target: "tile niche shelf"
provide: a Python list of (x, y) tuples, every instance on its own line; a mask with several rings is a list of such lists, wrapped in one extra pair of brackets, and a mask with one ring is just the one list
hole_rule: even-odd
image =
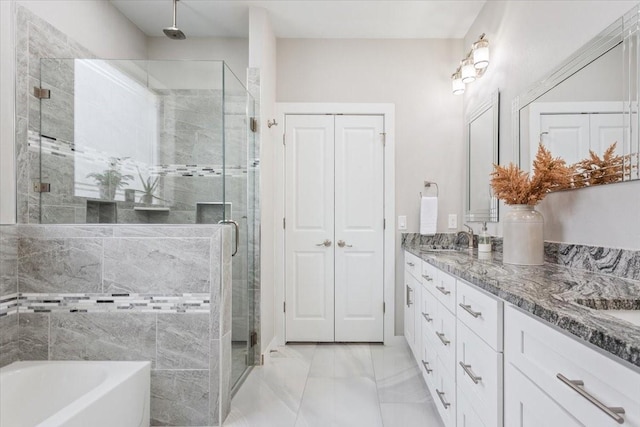
[(152, 212), (170, 212), (170, 208), (169, 207), (157, 206), (156, 207), (152, 206), (136, 206), (132, 209), (135, 211)]
[(232, 205), (231, 202), (221, 203), (223, 202), (196, 202), (196, 224), (215, 224), (227, 218), (231, 218)]

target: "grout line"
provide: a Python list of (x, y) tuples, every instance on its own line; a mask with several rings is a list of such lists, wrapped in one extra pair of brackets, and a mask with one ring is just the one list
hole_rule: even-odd
[(378, 407), (382, 426), (384, 427), (384, 419), (382, 413), (382, 407), (381, 409), (382, 404), (380, 396), (380, 393), (378, 385), (378, 379), (371, 349), (371, 344), (369, 344), (369, 354), (372, 366), (373, 373), (373, 377), (376, 389), (376, 393), (378, 400)]
[(300, 413), (304, 399), (304, 397), (307, 391), (307, 387), (310, 374), (313, 364), (317, 354), (317, 342), (314, 347), (314, 351), (313, 355), (309, 364), (309, 369), (308, 367), (305, 383), (302, 394), (299, 399), (298, 406), (296, 413), (296, 418), (294, 424), (295, 427), (299, 419)]

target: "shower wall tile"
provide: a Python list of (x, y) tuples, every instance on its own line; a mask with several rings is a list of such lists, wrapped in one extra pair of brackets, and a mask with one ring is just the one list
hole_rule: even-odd
[(209, 350), (210, 341), (209, 314), (181, 314), (158, 314), (157, 325), (157, 358), (156, 365), (157, 369), (208, 369), (210, 358)]
[(11, 315), (0, 317), (0, 367), (2, 367), (19, 360), (18, 341), (18, 315)]
[(19, 340), (18, 338), (20, 358), (22, 360), (49, 360), (49, 345), (50, 315), (47, 313), (19, 313)]
[(18, 245), (18, 276), (20, 292), (26, 293), (49, 292), (58, 292), (62, 290), (71, 293), (102, 292), (102, 270), (103, 266), (102, 257), (102, 239), (92, 238), (65, 238), (45, 239), (21, 238)]
[(18, 293), (17, 268), (17, 246), (18, 240), (14, 237), (6, 237), (7, 232), (3, 231), (9, 227), (0, 227), (0, 297), (7, 295)]
[(104, 292), (124, 291), (142, 293), (167, 293), (172, 294), (194, 292), (210, 292), (209, 262), (210, 258), (210, 240), (205, 238), (114, 238), (105, 240), (104, 249)]
[(221, 420), (225, 420), (230, 411), (231, 405), (231, 388), (233, 384), (231, 383), (232, 363), (232, 348), (231, 333), (229, 332), (221, 338), (221, 354), (220, 361), (221, 365), (220, 372), (220, 416)]
[(93, 237), (97, 238), (114, 236), (114, 227), (110, 226), (80, 225), (18, 225), (15, 230), (16, 235), (21, 238), (44, 239), (73, 238), (88, 238)]
[(210, 389), (210, 412), (208, 425), (214, 426), (221, 425), (220, 418), (220, 388), (221, 364), (220, 341), (218, 336), (210, 341), (209, 379)]
[(156, 359), (156, 315), (143, 313), (51, 313), (50, 338), (50, 359), (55, 360), (94, 360), (151, 361), (154, 368)]
[(153, 370), (151, 374), (151, 426), (204, 426), (208, 424), (209, 414), (209, 370)]
[[(155, 226), (151, 225), (141, 226), (133, 226), (123, 225), (113, 228), (114, 237), (185, 237), (197, 237), (195, 238), (209, 237), (215, 240), (220, 239), (220, 234), (224, 226), (222, 225), (207, 225), (187, 226), (183, 225), (175, 226)], [(218, 261), (219, 251), (211, 254)]]

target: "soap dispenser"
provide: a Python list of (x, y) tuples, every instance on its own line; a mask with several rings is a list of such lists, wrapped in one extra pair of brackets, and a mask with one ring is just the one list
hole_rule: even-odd
[(492, 249), (491, 238), (487, 231), (486, 222), (483, 222), (483, 226), (481, 231), (478, 237), (478, 252), (491, 252)]

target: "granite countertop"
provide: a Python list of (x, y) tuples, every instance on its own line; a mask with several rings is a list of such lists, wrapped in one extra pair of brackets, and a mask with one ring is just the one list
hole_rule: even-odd
[(491, 252), (486, 259), (478, 259), (477, 251), (464, 250), (448, 252), (424, 252), (418, 243), (407, 242), (402, 247), (427, 262), (468, 282), (568, 332), (578, 338), (586, 341), (640, 368), (640, 327), (607, 314), (605, 309), (640, 309), (640, 281), (565, 267), (560, 265), (547, 263), (541, 266), (522, 266), (503, 264), (501, 253)]

